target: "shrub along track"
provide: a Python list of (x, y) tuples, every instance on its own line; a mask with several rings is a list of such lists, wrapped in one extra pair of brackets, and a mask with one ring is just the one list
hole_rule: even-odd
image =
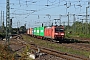
[[(25, 47), (26, 47), (26, 43), (23, 41), (21, 36), (19, 34), (18, 36), (14, 36), (11, 40), (10, 38), (9, 45), (6, 45), (6, 40), (0, 40), (0, 46), (4, 46), (2, 48), (0, 47), (1, 48), (0, 53), (0, 60), (22, 60), (26, 57), (22, 57), (16, 54), (18, 53), (22, 53), (23, 52)], [(20, 57), (19, 59), (17, 58)], [(2, 53), (1, 54), (1, 52), (2, 52)]]

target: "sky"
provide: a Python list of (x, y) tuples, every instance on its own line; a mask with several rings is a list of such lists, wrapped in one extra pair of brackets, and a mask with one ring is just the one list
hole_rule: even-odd
[[(76, 16), (79, 15), (85, 15), (86, 13), (86, 7), (90, 6), (90, 1), (90, 0), (9, 0), (10, 2), (10, 19), (14, 20), (13, 21), (12, 27), (19, 27), (25, 24), (26, 24), (27, 29), (28, 28), (33, 27), (31, 28), (36, 27), (42, 26), (41, 25), (43, 22), (44, 26), (48, 26), (52, 24), (50, 23), (54, 23), (55, 25), (55, 19), (61, 19), (56, 21), (59, 26), (61, 20), (61, 22), (62, 26), (64, 21), (66, 26), (67, 25), (68, 19), (67, 15), (69, 11), (69, 17), (70, 23), (71, 25), (74, 19), (73, 16), (74, 13), (75, 15), (75, 19), (79, 21), (82, 21), (79, 19), (85, 19), (85, 16)], [(0, 11), (5, 11), (4, 12), (4, 21), (6, 25), (6, 0), (2, 0), (0, 3)], [(90, 16), (90, 7), (87, 9), (87, 11)], [(0, 13), (0, 19), (1, 17), (1, 12)], [(90, 19), (90, 17), (87, 18)], [(0, 21), (1, 23), (1, 18)]]

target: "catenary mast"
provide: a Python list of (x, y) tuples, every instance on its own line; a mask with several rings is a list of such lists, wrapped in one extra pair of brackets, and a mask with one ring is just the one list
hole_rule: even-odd
[(6, 0), (6, 44), (9, 45), (9, 41), (11, 33), (10, 30), (10, 4), (9, 0)]

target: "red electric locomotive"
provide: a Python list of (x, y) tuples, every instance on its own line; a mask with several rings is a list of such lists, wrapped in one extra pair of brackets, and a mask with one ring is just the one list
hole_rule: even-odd
[(57, 39), (55, 40), (59, 39), (63, 39), (65, 35), (64, 28), (63, 26), (51, 26), (53, 27), (45, 28), (45, 33), (44, 31), (45, 34), (44, 35), (46, 38)]
[(57, 39), (63, 39), (65, 37), (65, 33), (64, 28), (63, 26), (56, 26), (52, 28), (55, 30), (54, 33), (54, 38)]

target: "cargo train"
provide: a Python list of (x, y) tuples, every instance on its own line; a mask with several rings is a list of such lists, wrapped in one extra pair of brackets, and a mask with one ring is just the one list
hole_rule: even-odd
[(64, 39), (65, 35), (64, 27), (62, 25), (60, 26), (45, 27), (39, 27), (31, 28), (27, 29), (27, 34), (32, 36), (35, 37), (43, 39), (50, 39), (59, 40), (57, 41)]

